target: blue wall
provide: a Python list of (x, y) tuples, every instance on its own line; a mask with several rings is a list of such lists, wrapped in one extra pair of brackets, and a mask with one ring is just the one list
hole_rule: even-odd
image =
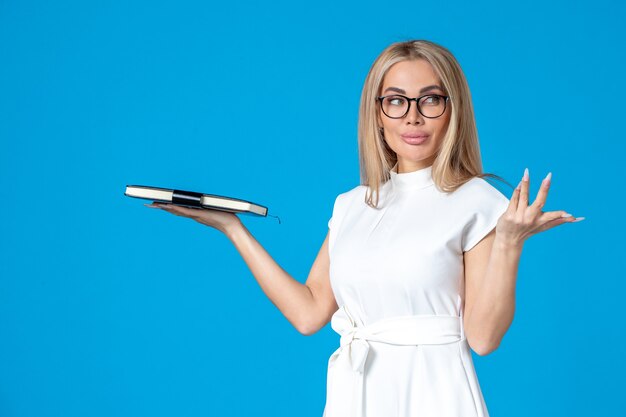
[(356, 127), (360, 90), (373, 59), (391, 42), (416, 38), (440, 42), (456, 55), (468, 78), (475, 106), (485, 169), (516, 184), (528, 166), (533, 200), (541, 178), (552, 170), (553, 180), (545, 211), (564, 209), (587, 220), (564, 225), (528, 239), (519, 269), (516, 318), (497, 352), (474, 359), (485, 398), (492, 416), (565, 415), (616, 415), (626, 411), (624, 347), (623, 198), (624, 113), (625, 3), (605, 0), (595, 2), (522, 2), (511, 8), (499, 2), (364, 2), (223, 2), (0, 2), (0, 273), (0, 416), (321, 416), (324, 404), (327, 360), (340, 341), (329, 325), (311, 337), (301, 336), (265, 296), (231, 242), (217, 230), (142, 205), (141, 201), (123, 196), (126, 184), (144, 184), (236, 196), (266, 205), (282, 219), (242, 217), (245, 224), (281, 266), (303, 283), (325, 236), (335, 196), (359, 184)]

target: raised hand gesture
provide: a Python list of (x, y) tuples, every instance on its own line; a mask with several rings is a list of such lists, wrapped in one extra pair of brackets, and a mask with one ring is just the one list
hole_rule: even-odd
[(535, 200), (531, 205), (528, 205), (529, 199), (529, 173), (527, 168), (526, 168), (522, 179), (514, 191), (507, 209), (498, 221), (496, 233), (500, 238), (512, 244), (521, 246), (527, 238), (537, 233), (547, 230), (565, 223), (571, 223), (583, 220), (585, 217), (575, 217), (563, 210), (543, 212), (542, 209), (544, 207), (551, 182), (551, 172), (544, 178)]

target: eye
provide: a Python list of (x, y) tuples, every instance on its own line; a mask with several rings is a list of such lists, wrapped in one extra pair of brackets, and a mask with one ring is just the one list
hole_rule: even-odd
[(406, 101), (403, 97), (399, 96), (389, 96), (391, 97), (387, 97), (385, 101), (388, 105), (395, 106), (401, 106), (405, 105)]
[(437, 95), (430, 95), (423, 98), (423, 104), (430, 105), (439, 105), (440, 103), (441, 97)]

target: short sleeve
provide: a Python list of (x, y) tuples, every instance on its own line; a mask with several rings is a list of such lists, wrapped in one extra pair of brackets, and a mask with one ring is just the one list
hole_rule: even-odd
[(329, 248), (329, 253), (332, 251), (340, 222), (342, 214), (342, 204), (343, 194), (339, 194), (335, 199), (331, 216), (328, 222), (329, 234), (329, 240), (328, 244)]
[(470, 250), (495, 228), (499, 219), (506, 210), (509, 204), (509, 199), (498, 190), (486, 181), (479, 178), (476, 189), (472, 191), (469, 203), (466, 207), (470, 208), (471, 211), (468, 222), (463, 230), (462, 243), (462, 250), (465, 252)]

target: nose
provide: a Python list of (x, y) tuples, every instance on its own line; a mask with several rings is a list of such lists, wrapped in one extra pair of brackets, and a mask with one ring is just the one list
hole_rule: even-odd
[(410, 107), (408, 112), (406, 116), (407, 123), (413, 124), (416, 122), (423, 122), (423, 117), (419, 111), (417, 103), (418, 104), (416, 99), (415, 99), (410, 102)]

